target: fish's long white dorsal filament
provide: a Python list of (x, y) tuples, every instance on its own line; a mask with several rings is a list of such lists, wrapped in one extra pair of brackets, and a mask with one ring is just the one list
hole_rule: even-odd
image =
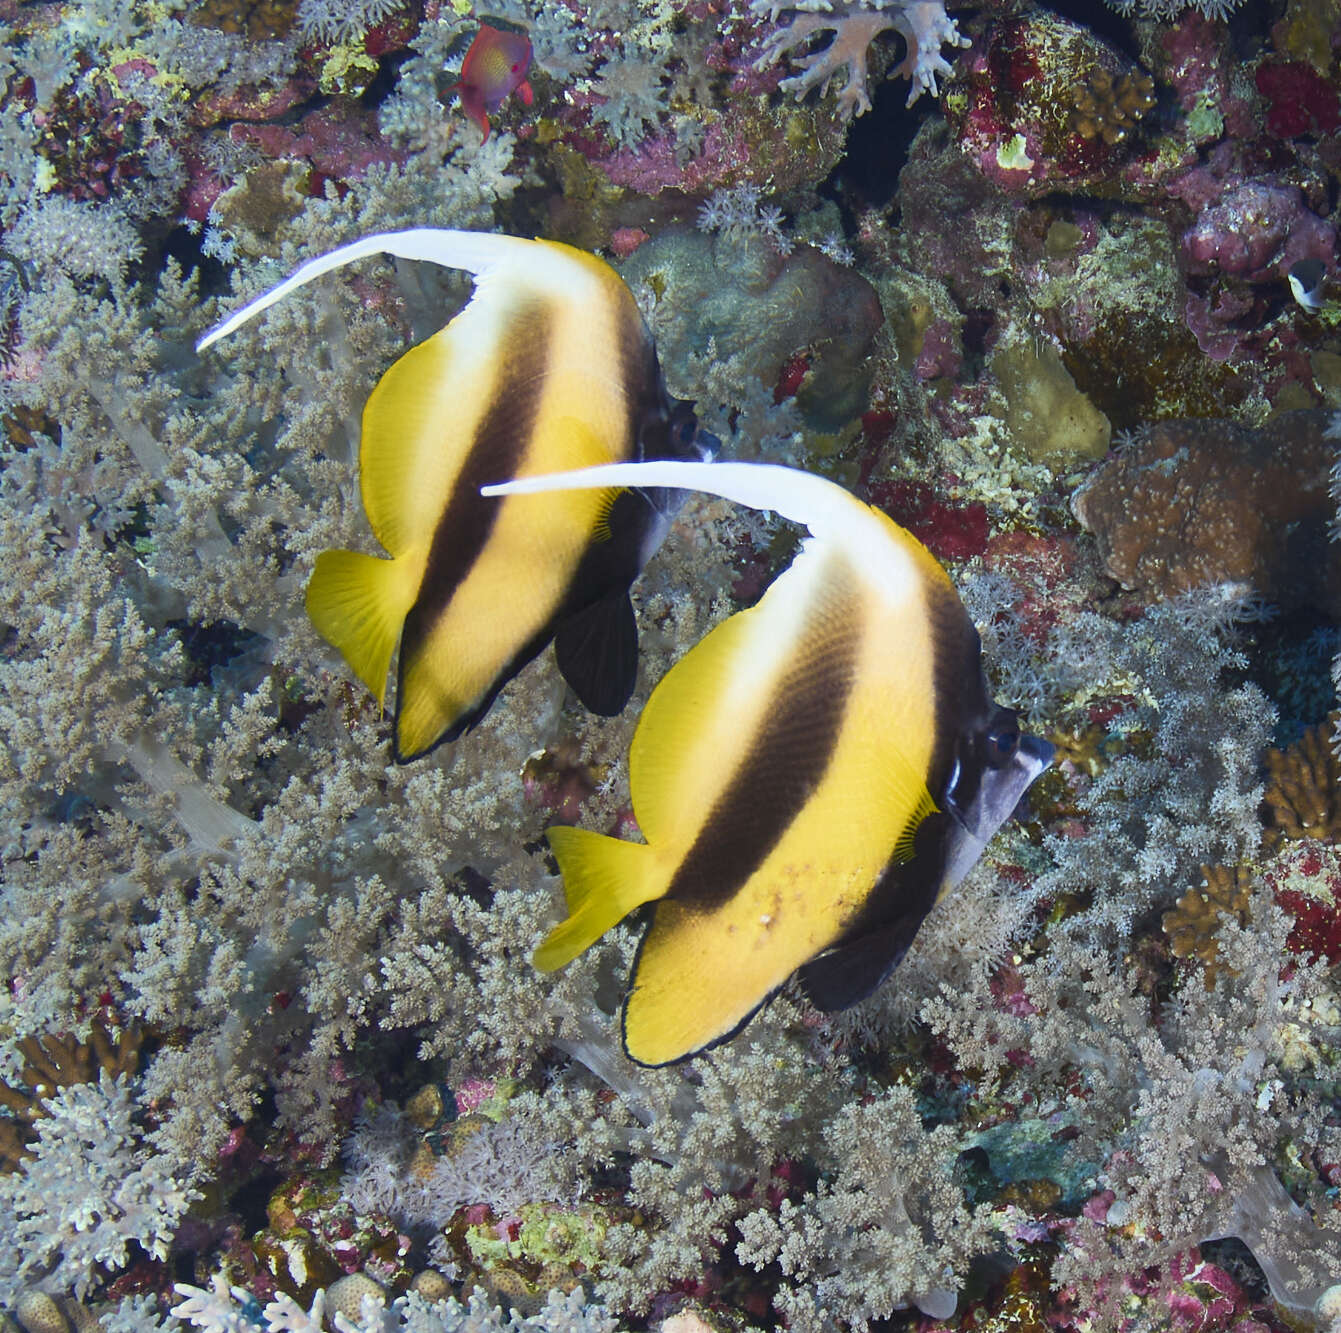
[(834, 482), (799, 469), (765, 463), (652, 461), (609, 465), (564, 473), (520, 478), (507, 483), (481, 487), (482, 495), (493, 496), (606, 486), (663, 487), (700, 490), (758, 510), (770, 510), (809, 529), (816, 538), (833, 542), (859, 560), (888, 560), (890, 547), (889, 537), (869, 507)]
[(616, 485), (639, 487), (674, 487), (716, 495), (755, 510), (770, 510), (807, 528), (821, 542), (831, 542), (867, 571), (879, 570), (900, 587), (911, 570), (906, 557), (890, 538), (890, 523), (832, 480), (775, 463), (681, 463), (658, 460), (647, 463), (611, 463), (602, 467), (524, 477), (498, 485), (480, 487), (480, 495), (518, 495)]
[(519, 259), (519, 247), (530, 247), (535, 243), (511, 236), (449, 229), (417, 228), (371, 235), (308, 261), (282, 282), (252, 300), (205, 334), (196, 344), (197, 353), (231, 333), (256, 315), (316, 278), (365, 257), (384, 254), (460, 269), (479, 275), (500, 264)]

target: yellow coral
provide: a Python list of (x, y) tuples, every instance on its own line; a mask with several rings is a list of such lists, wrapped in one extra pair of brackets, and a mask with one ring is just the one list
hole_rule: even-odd
[(1265, 757), (1269, 777), (1263, 804), (1263, 813), (1270, 840), (1311, 838), (1334, 842), (1341, 833), (1341, 764), (1329, 746), (1328, 737), (1338, 718), (1334, 712), (1325, 724), (1311, 728), (1293, 745), (1283, 750), (1268, 750)]
[(61, 1088), (84, 1082), (97, 1082), (100, 1069), (114, 1077), (137, 1070), (144, 1033), (137, 1025), (110, 1027), (100, 1019), (93, 1026), (86, 1041), (76, 1040), (72, 1035), (49, 1033), (24, 1038), (16, 1044), (26, 1062), (18, 1078), (23, 1086), (0, 1082), (0, 1106), (11, 1112), (9, 1117), (0, 1118), (0, 1172), (13, 1172), (29, 1154), (27, 1145), (33, 1136), (32, 1123), (47, 1113), (43, 1103)]
[(1248, 904), (1253, 878), (1252, 868), (1243, 865), (1232, 867), (1201, 867), (1203, 882), (1202, 887), (1190, 890), (1179, 899), (1174, 909), (1163, 914), (1162, 927), (1175, 957), (1196, 960), (1203, 965), (1206, 988), (1212, 988), (1220, 966), (1215, 935), (1222, 914), (1232, 915), (1241, 925), (1248, 919)]

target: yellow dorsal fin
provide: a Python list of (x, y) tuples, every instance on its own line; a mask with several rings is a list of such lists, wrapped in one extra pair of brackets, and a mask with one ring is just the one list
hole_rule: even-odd
[(324, 551), (317, 559), (306, 593), (307, 612), (319, 633), (341, 652), (347, 663), (383, 706), (391, 657), (416, 591), (419, 578), (412, 561), (383, 559), (347, 550)]
[(533, 955), (534, 966), (543, 971), (555, 971), (582, 953), (634, 909), (664, 892), (665, 883), (655, 883), (656, 859), (647, 845), (624, 841), (584, 829), (556, 826), (546, 832), (563, 877), (569, 916), (549, 933)]

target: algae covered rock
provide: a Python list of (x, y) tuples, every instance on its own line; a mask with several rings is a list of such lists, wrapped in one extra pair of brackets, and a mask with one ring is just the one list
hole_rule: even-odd
[(809, 359), (805, 379), (797, 394), (797, 405), (814, 427), (833, 431), (865, 409), (869, 382), (868, 353), (884, 318), (874, 288), (865, 279), (811, 247), (800, 244), (784, 255), (766, 235), (725, 233), (714, 235), (679, 228), (668, 230), (637, 249), (620, 270), (635, 291), (645, 283), (657, 298), (659, 351), (664, 366), (685, 366), (692, 357), (745, 357), (766, 387), (777, 386), (786, 365), (801, 353)]

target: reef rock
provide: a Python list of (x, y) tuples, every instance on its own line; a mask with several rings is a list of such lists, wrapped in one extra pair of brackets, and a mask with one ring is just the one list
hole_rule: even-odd
[(1327, 540), (1332, 510), (1327, 481), (1336, 447), (1323, 435), (1331, 413), (1306, 410), (1280, 414), (1257, 431), (1227, 420), (1197, 419), (1162, 421), (1111, 454), (1073, 495), (1072, 508), (1080, 521), (1095, 537), (1108, 573), (1127, 588), (1166, 596), (1211, 582), (1245, 583), (1263, 598), (1284, 608), (1310, 606), (1334, 614), (1341, 609), (1341, 552)]

